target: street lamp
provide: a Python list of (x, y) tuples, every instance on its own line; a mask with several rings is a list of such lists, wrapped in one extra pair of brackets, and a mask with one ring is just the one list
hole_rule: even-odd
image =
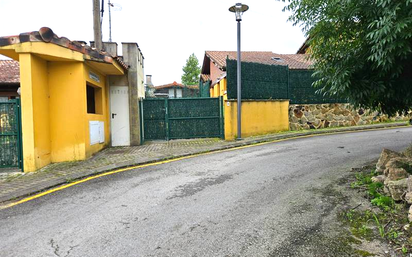
[(241, 33), (241, 26), (242, 14), (248, 10), (249, 6), (240, 3), (236, 3), (235, 5), (229, 8), (229, 12), (234, 12), (236, 16), (237, 26), (237, 139), (240, 140), (241, 138), (241, 41), (240, 37)]

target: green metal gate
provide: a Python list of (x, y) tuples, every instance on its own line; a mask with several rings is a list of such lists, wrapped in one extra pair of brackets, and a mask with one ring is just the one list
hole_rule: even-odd
[(140, 102), (140, 106), (142, 121), (142, 141), (149, 140), (160, 140), (181, 139), (198, 138), (215, 137), (224, 138), (223, 102), (223, 100), (220, 96), (219, 98), (199, 98), (153, 99), (145, 99)]
[(21, 124), (21, 118), (20, 99), (10, 100), (7, 102), (0, 102), (0, 168), (7, 168), (16, 167), (22, 169), (23, 167), (22, 157)]

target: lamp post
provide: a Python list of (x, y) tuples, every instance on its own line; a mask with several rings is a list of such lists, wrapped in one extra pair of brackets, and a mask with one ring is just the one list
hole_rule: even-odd
[(242, 14), (248, 10), (249, 8), (248, 6), (240, 3), (236, 3), (235, 5), (229, 8), (229, 11), (235, 13), (236, 17), (237, 25), (237, 140), (241, 140), (241, 26)]

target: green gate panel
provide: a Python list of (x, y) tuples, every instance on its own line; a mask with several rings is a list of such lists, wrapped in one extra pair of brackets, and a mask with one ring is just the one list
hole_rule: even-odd
[(222, 98), (179, 98), (175, 99), (147, 99), (143, 100), (143, 118), (144, 140), (160, 140), (214, 137), (223, 137), (223, 123)]
[(0, 105), (0, 168), (17, 167), (22, 168), (21, 147), (21, 137), (20, 114), (20, 107), (19, 100), (12, 100), (8, 102), (1, 102)]
[(168, 99), (169, 107), (169, 119), (173, 118), (190, 117), (202, 117), (219, 116), (219, 98), (201, 98), (187, 99), (181, 98), (179, 99)]
[(143, 103), (143, 117), (144, 121), (143, 124), (143, 128), (145, 132), (144, 135), (144, 139), (149, 140), (166, 139), (166, 125), (165, 118), (166, 112), (165, 103), (165, 99), (146, 99)]
[(210, 137), (221, 137), (220, 132), (220, 124), (218, 116), (217, 118), (213, 118), (209, 119), (205, 118), (193, 119), (187, 119), (169, 120), (170, 128), (169, 135), (169, 139), (197, 138)]

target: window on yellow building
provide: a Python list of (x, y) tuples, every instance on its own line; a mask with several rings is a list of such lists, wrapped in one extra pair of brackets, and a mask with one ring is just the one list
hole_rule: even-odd
[(94, 86), (89, 84), (87, 84), (86, 95), (87, 93), (87, 113), (92, 114), (102, 114), (102, 89), (99, 87)]

